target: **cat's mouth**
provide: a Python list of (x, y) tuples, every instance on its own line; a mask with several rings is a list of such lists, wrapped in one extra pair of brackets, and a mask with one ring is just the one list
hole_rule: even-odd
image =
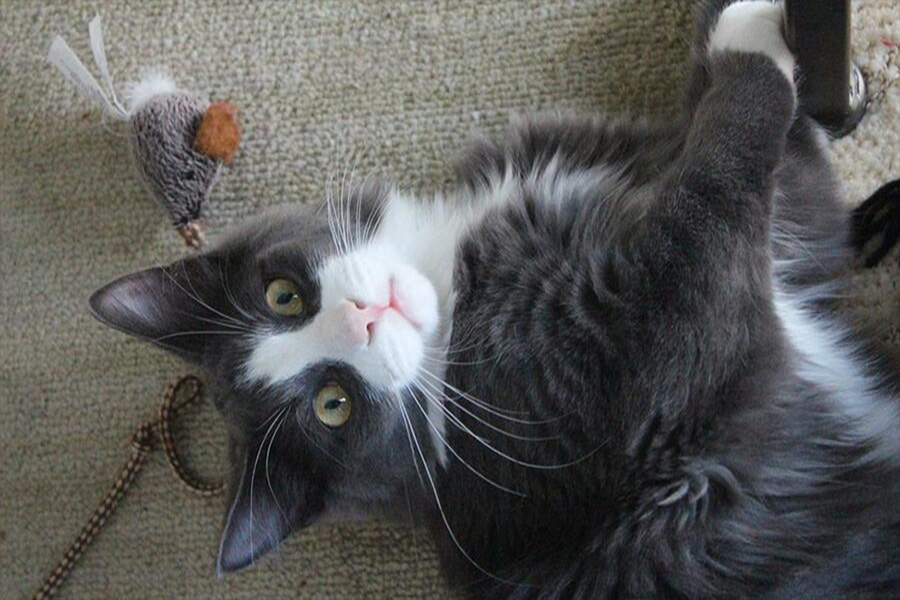
[(391, 313), (396, 314), (418, 331), (422, 332), (423, 326), (419, 319), (414, 316), (414, 312), (405, 300), (401, 300), (401, 296), (398, 292), (398, 284), (396, 278), (392, 277), (389, 282), (389, 296), (387, 304), (375, 308), (377, 314), (376, 318), (368, 327), (370, 334), (374, 334), (376, 329), (381, 321), (381, 317), (386, 313)]

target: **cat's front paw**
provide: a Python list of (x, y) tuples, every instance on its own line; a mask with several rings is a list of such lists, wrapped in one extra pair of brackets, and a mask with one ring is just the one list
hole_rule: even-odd
[(710, 54), (729, 51), (757, 53), (770, 57), (789, 80), (793, 83), (795, 60), (785, 41), (783, 34), (783, 8), (781, 3), (764, 0), (740, 1), (729, 6), (721, 13), (710, 37), (708, 48)]

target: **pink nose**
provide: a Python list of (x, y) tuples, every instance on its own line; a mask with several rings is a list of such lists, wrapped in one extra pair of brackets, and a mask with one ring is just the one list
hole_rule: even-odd
[(361, 343), (368, 342), (373, 330), (374, 325), (387, 307), (368, 306), (361, 302), (357, 302), (349, 300), (345, 300), (341, 305), (342, 319), (347, 332), (352, 340), (357, 343)]

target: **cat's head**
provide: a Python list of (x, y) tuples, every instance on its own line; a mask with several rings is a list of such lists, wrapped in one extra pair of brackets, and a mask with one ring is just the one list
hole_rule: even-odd
[(205, 253), (162, 267), (145, 270), (121, 277), (96, 292), (89, 301), (93, 314), (105, 324), (166, 348), (203, 367), (230, 389), (223, 408), (232, 443), (232, 501), (226, 520), (219, 556), (219, 571), (232, 571), (249, 563), (293, 532), (318, 520), (326, 513), (368, 513), (394, 501), (414, 468), (404, 425), (402, 398), (446, 330), (436, 288), (419, 267), (397, 229), (378, 226), (390, 194), (371, 185), (356, 191), (345, 202), (321, 207), (296, 206), (259, 217), (235, 231)]

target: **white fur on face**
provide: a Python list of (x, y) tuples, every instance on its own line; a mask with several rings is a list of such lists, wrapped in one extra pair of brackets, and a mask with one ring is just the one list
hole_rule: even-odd
[[(341, 361), (355, 368), (367, 382), (384, 391), (397, 391), (411, 384), (423, 367), (439, 377), (444, 374), (434, 365), (444, 360), (451, 331), (451, 320), (455, 297), (452, 287), (456, 250), (461, 237), (492, 208), (507, 198), (513, 187), (511, 177), (507, 176), (492, 186), (495, 196), (482, 202), (449, 202), (442, 199), (426, 202), (394, 192), (387, 201), (377, 230), (371, 239), (346, 253), (340, 253), (326, 260), (317, 271), (321, 292), (321, 308), (313, 319), (294, 331), (262, 334), (256, 344), (245, 369), (246, 379), (273, 385), (296, 376), (315, 363), (327, 360)], [(383, 309), (369, 339), (360, 333), (354, 308), (356, 304)], [(392, 287), (403, 314), (389, 308)], [(437, 363), (424, 364), (426, 357), (436, 359)]]
[(400, 257), (392, 247), (377, 238), (345, 255), (337, 255), (325, 261), (318, 271), (321, 294), (321, 309), (310, 322), (296, 330), (265, 335), (257, 343), (248, 362), (246, 374), (249, 379), (275, 384), (296, 376), (315, 363), (327, 360), (339, 361), (354, 367), (368, 383), (383, 391), (396, 391), (410, 384), (415, 376), (438, 324), (438, 301), (434, 287), (428, 279)]

